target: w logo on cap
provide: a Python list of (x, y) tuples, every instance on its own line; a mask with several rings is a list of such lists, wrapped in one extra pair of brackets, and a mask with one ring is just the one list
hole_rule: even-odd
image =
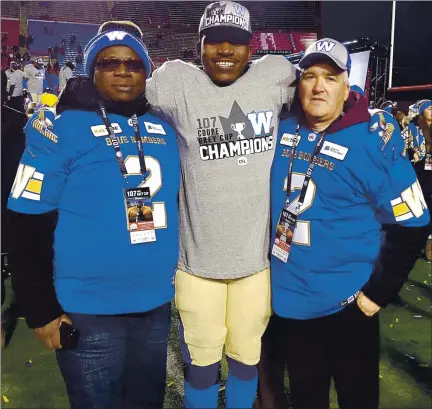
[(329, 52), (333, 49), (336, 44), (336, 43), (329, 41), (318, 41), (316, 44), (317, 51), (322, 51)]
[(125, 36), (127, 33), (123, 31), (110, 31), (112, 32), (107, 32), (106, 35), (109, 39), (110, 41), (114, 41), (119, 40), (119, 41), (123, 40)]
[(233, 3), (234, 8), (237, 15), (240, 16), (244, 17), (245, 16), (246, 10), (244, 7), (237, 3)]

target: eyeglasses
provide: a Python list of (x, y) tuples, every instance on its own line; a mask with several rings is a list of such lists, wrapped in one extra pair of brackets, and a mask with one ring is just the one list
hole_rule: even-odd
[(96, 64), (101, 70), (108, 71), (116, 71), (123, 63), (126, 68), (129, 72), (141, 72), (145, 70), (145, 67), (143, 61), (139, 60), (130, 59), (124, 60), (113, 58), (105, 59), (98, 60)]

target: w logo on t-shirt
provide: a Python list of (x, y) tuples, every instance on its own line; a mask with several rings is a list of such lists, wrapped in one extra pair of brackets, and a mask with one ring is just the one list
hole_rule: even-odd
[(329, 52), (333, 49), (336, 44), (336, 43), (329, 41), (318, 41), (316, 44), (317, 51), (322, 51)]

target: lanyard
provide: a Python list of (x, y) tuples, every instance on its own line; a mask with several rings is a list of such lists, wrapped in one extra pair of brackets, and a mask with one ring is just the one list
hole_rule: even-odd
[[(326, 131), (322, 132), (315, 148), (308, 168), (306, 174), (297, 204), (296, 211), (298, 212), (299, 209), (303, 204), (311, 177), (313, 169), (317, 160), (317, 157), (325, 137), (325, 132)], [(287, 207), (289, 203), (289, 198), (291, 194), (291, 185), (293, 169), (293, 166), (296, 154), (299, 137), (300, 124), (298, 124), (296, 130), (295, 137), (293, 143), (293, 148), (291, 151), (289, 164), (288, 168), (287, 185), (287, 191), (286, 196), (285, 207)]]
[[(127, 180), (127, 170), (118, 140), (115, 135), (111, 123), (108, 118), (105, 108), (101, 102), (99, 105), (99, 111), (103, 119), (105, 126), (109, 133), (111, 141), (115, 151), (117, 163), (118, 163), (122, 176)], [(134, 114), (131, 119), (134, 130), (137, 145), (139, 162), (140, 166), (140, 172), (144, 180), (146, 173), (146, 168), (142, 142), (139, 129), (138, 122), (136, 114)]]

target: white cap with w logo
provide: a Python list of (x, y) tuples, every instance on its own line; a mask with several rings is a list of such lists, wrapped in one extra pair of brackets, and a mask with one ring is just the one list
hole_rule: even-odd
[(342, 43), (330, 38), (324, 38), (315, 42), (309, 46), (299, 63), (299, 67), (303, 69), (307, 68), (319, 61), (330, 59), (334, 63), (342, 70), (350, 72), (351, 66), (351, 60), (350, 55), (346, 47)]

